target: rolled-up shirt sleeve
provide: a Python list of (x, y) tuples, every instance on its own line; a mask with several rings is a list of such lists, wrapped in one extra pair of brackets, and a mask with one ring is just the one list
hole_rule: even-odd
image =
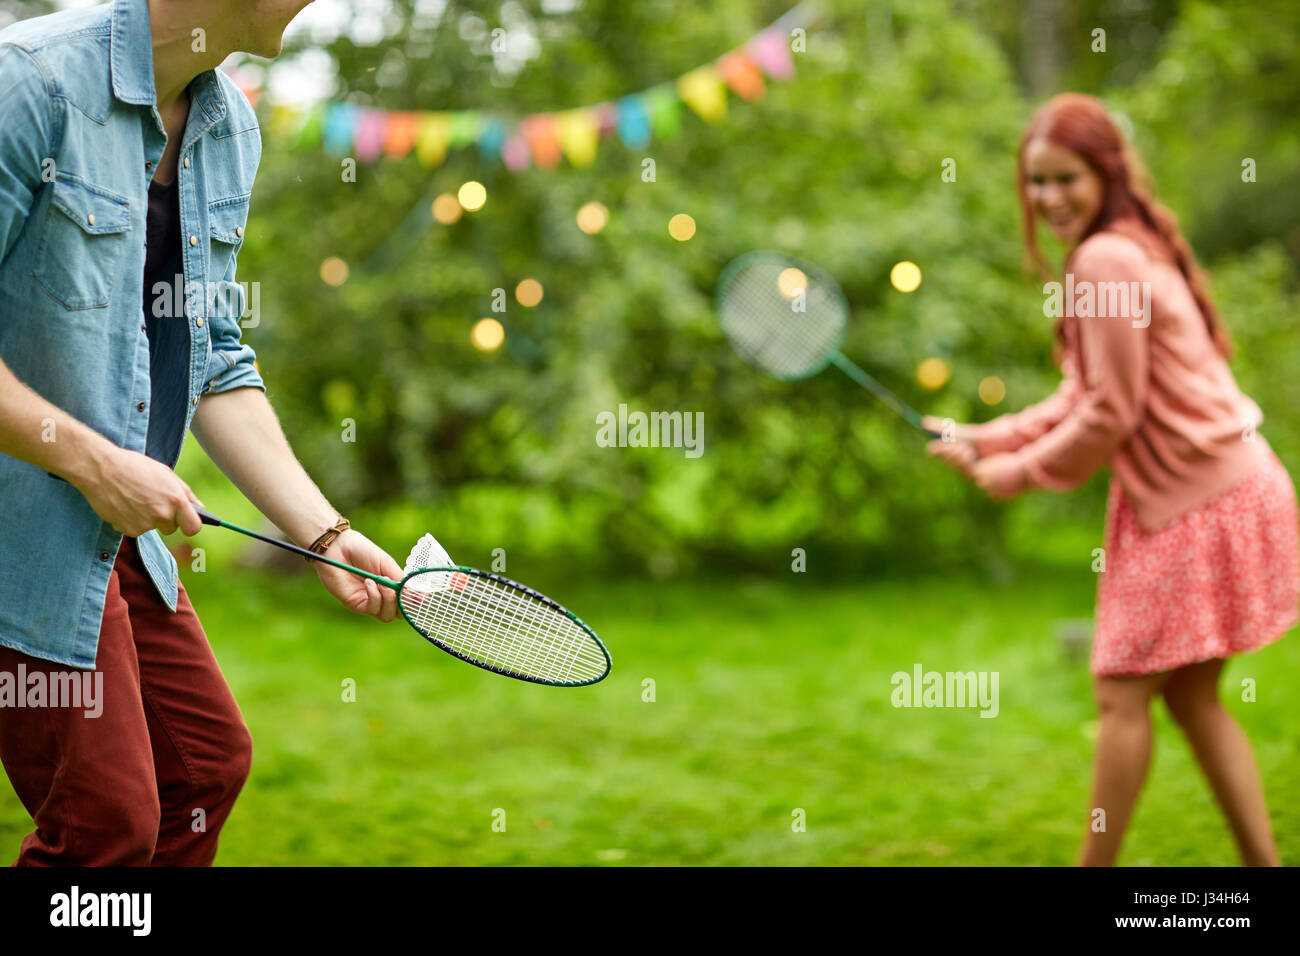
[(52, 147), (55, 121), (52, 102), (41, 69), (26, 51), (12, 44), (0, 44), (0, 141), (0, 263), (5, 260), (22, 232), (44, 178), (53, 176)]
[(1055, 392), (1046, 399), (1015, 413), (1006, 414), (985, 423), (968, 426), (968, 434), (982, 458), (996, 453), (1014, 452), (1045, 434), (1062, 421), (1078, 401), (1081, 390), (1076, 364), (1072, 355), (1067, 354), (1062, 361), (1063, 379)]
[(242, 341), (241, 318), (245, 309), (246, 295), (244, 288), (235, 279), (237, 268), (237, 256), (232, 258), (225, 277), (218, 285), (214, 306), (210, 310), (210, 349), (203, 393), (215, 394), (243, 387), (255, 387), (267, 390), (255, 363), (256, 355), (252, 347)]
[[(1065, 416), (1052, 428), (1014, 453), (1027, 485), (1062, 491), (1077, 487), (1108, 462), (1117, 449), (1132, 435), (1142, 421), (1148, 390), (1150, 317), (1132, 306), (1121, 316), (1075, 316), (1074, 320), (1078, 354), (1079, 394)], [(1072, 264), (1077, 289), (1085, 282), (1092, 283), (1098, 303), (1106, 283), (1138, 283), (1130, 288), (1140, 290), (1143, 281), (1148, 279), (1145, 256), (1137, 245), (1126, 238), (1102, 234), (1091, 238), (1077, 253)]]

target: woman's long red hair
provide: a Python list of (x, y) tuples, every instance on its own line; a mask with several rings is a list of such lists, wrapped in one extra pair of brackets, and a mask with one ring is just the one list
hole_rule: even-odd
[(1209, 334), (1220, 354), (1227, 358), (1231, 351), (1230, 339), (1209, 296), (1206, 277), (1196, 263), (1192, 249), (1180, 231), (1175, 215), (1153, 198), (1148, 177), (1135, 151), (1131, 149), (1099, 100), (1082, 94), (1064, 93), (1050, 99), (1035, 112), (1025, 132), (1018, 151), (1017, 185), (1022, 214), (1022, 230), (1027, 253), (1046, 277), (1051, 271), (1037, 241), (1036, 217), (1028, 199), (1024, 157), (1027, 144), (1039, 136), (1078, 155), (1103, 179), (1104, 191), (1102, 205), (1095, 220), (1086, 229), (1083, 239), (1103, 229), (1125, 234), (1142, 244), (1152, 256), (1173, 263), (1184, 277), (1201, 312)]

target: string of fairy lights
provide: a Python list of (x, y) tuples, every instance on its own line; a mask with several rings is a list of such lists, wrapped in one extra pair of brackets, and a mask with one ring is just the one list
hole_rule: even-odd
[[(741, 77), (733, 70), (720, 73), (734, 92), (748, 100), (761, 99), (761, 81), (756, 63), (760, 63), (773, 79), (786, 79), (794, 72), (788, 51), (778, 50), (786, 41), (780, 39), (780, 33), (803, 8), (797, 7), (750, 42), (745, 52), (734, 51), (718, 61), (720, 65), (746, 59), (746, 52), (753, 58), (746, 75), (751, 85), (736, 84)], [(454, 192), (442, 192), (433, 199), (428, 211), (433, 221), (445, 228), (453, 227), (466, 216), (481, 213), (488, 204), (488, 189), (478, 180), (467, 180)], [(492, 316), (478, 318), (469, 329), (469, 344), (481, 353), (495, 353), (506, 343), (507, 331), (501, 320)], [(951, 363), (943, 357), (931, 356), (920, 361), (915, 370), (916, 381), (926, 391), (938, 391), (951, 380)], [(596, 199), (583, 203), (574, 213), (574, 224), (582, 233), (594, 236), (605, 230), (612, 217), (608, 207)], [(889, 272), (890, 285), (900, 294), (912, 294), (922, 284), (922, 271), (916, 263), (905, 259), (896, 263)], [(682, 97), (706, 119), (716, 122), (725, 113), (725, 94), (721, 93), (722, 78), (709, 85), (712, 110), (706, 109), (693, 88), (683, 88)], [(516, 302), (526, 310), (538, 307), (546, 294), (541, 280), (531, 276), (520, 279), (513, 289)], [(683, 244), (692, 240), (697, 234), (697, 221), (687, 212), (676, 212), (665, 223), (669, 237)], [(337, 256), (329, 256), (320, 263), (320, 279), (329, 286), (338, 287), (349, 281), (349, 263)], [(1003, 381), (995, 376), (987, 376), (978, 383), (977, 394), (986, 405), (1001, 404), (1007, 392)], [(807, 281), (802, 275), (792, 276), (783, 273), (780, 283), (795, 285)], [(715, 102), (720, 95), (724, 100), (723, 108)], [(544, 169), (554, 164), (537, 163)], [(692, 75), (708, 72), (703, 68)], [(380, 116), (384, 111), (370, 111)]]
[[(433, 220), (445, 227), (453, 226), (466, 215), (482, 212), (488, 202), (487, 188), (477, 180), (464, 182), (457, 191), (440, 193), (432, 202), (430, 210)], [(507, 331), (499, 318), (481, 317), (470, 327), (469, 340), (472, 347), (483, 353), (496, 352), (505, 342)], [(931, 355), (920, 362), (915, 371), (916, 382), (927, 391), (936, 391), (944, 387), (951, 379), (951, 363), (943, 358)], [(580, 205), (573, 217), (576, 228), (588, 235), (597, 235), (610, 223), (611, 213), (606, 205), (595, 199)], [(898, 293), (907, 294), (915, 292), (922, 284), (922, 270), (914, 261), (902, 260), (890, 269), (889, 282)], [(533, 309), (542, 302), (545, 292), (542, 282), (533, 276), (518, 280), (513, 291), (515, 300), (522, 308)], [(697, 223), (689, 213), (679, 212), (670, 217), (666, 226), (669, 236), (680, 243), (689, 242), (697, 233)], [(320, 265), (320, 278), (328, 285), (338, 287), (348, 280), (350, 271), (346, 262), (338, 257), (327, 257)], [(998, 376), (986, 376), (978, 383), (977, 394), (981, 401), (990, 406), (1000, 405), (1006, 395), (1005, 384)], [(783, 273), (777, 283), (794, 287), (803, 277)]]

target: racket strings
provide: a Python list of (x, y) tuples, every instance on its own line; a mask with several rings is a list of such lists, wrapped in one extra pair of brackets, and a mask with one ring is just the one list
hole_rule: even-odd
[(746, 266), (730, 276), (721, 296), (720, 319), (724, 331), (744, 358), (768, 372), (783, 378), (802, 378), (820, 370), (840, 345), (846, 320), (845, 309), (834, 290), (809, 269), (798, 269), (772, 261), (759, 261)]
[(587, 632), (562, 611), (499, 580), (455, 572), (432, 572), (413, 578), (402, 588), (400, 599), (410, 621), (423, 635), (481, 666), (542, 681), (558, 683), (587, 682), (603, 676), (608, 666), (604, 653)]

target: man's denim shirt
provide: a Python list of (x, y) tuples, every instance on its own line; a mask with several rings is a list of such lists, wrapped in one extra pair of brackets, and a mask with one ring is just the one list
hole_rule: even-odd
[[(28, 387), (121, 447), (145, 452), (151, 397), (149, 348), (142, 307), (148, 185), (167, 143), (155, 97), (148, 9), (145, 0), (118, 0), (110, 5), (66, 11), (0, 29), (0, 357)], [(235, 282), (236, 262), (262, 146), (256, 117), (246, 98), (222, 71), (207, 71), (190, 84), (191, 107), (178, 158), (185, 301), (154, 303), (155, 314), (187, 323), (190, 343), (188, 368), (177, 367), (174, 387), (187, 404), (186, 429), (203, 394), (262, 384), (251, 349), (240, 342), (243, 292)], [(43, 659), (83, 668), (93, 668), (109, 579), (121, 538), (72, 485), (28, 463), (0, 454), (0, 644)], [(177, 565), (156, 531), (139, 537), (139, 552), (162, 601), (176, 610)]]

